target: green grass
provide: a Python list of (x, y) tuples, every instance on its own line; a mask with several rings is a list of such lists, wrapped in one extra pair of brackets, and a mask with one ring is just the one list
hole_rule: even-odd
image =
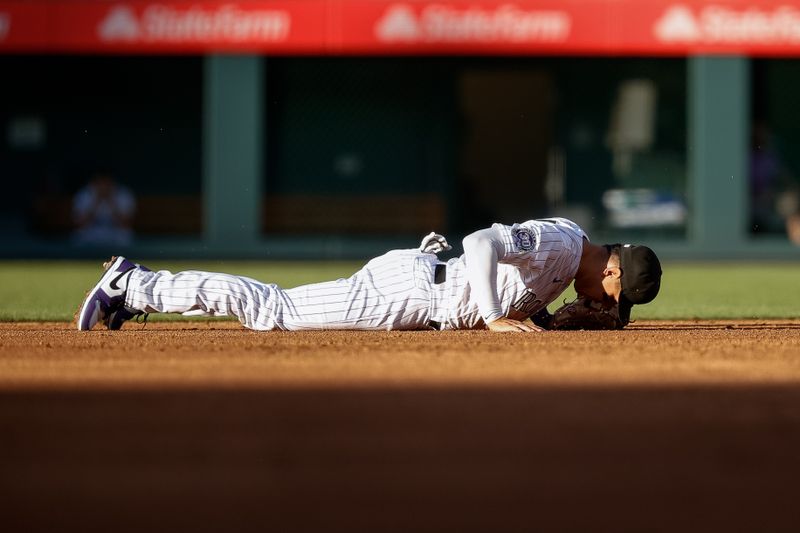
[[(728, 318), (735, 319), (792, 318), (800, 317), (800, 264), (786, 263), (763, 264), (725, 263), (704, 264), (692, 263), (665, 264), (661, 295), (652, 303), (634, 308), (634, 319), (671, 319), (692, 318), (709, 319)], [(0, 321), (71, 320), (85, 293), (99, 278), (102, 271), (96, 262), (26, 261), (0, 261)], [(145, 261), (150, 268), (176, 271), (188, 269), (219, 271), (242, 275), (288, 287), (349, 276), (361, 266), (360, 262), (245, 262), (222, 261), (185, 262)], [(549, 307), (554, 308), (565, 298), (571, 299), (573, 294), (569, 291)]]
[[(103, 273), (99, 262), (51, 261), (0, 261), (0, 321), (63, 321), (72, 319), (86, 292), (95, 284)], [(284, 287), (291, 287), (303, 284), (349, 276), (361, 266), (361, 262), (262, 262), (218, 261), (189, 262), (175, 261), (143, 261), (152, 270), (167, 269), (174, 272), (191, 269), (231, 273), (278, 284)], [(180, 315), (159, 315), (156, 319), (179, 319)]]
[(677, 265), (671, 270), (665, 266), (662, 284), (662, 293), (651, 305), (643, 306), (637, 315), (643, 318), (739, 318), (750, 319), (773, 318), (800, 318), (800, 264), (794, 263), (762, 264), (699, 264)]
[[(664, 271), (661, 290), (657, 298), (649, 304), (634, 307), (632, 319), (737, 319), (800, 318), (800, 263), (735, 263), (721, 262), (716, 263), (667, 263), (662, 266)], [(564, 297), (575, 297), (571, 290)]]

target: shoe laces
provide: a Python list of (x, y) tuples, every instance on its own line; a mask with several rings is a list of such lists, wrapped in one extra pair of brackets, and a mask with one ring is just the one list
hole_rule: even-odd
[(135, 315), (134, 319), (137, 324), (141, 324), (142, 326), (143, 331), (146, 327), (150, 313), (144, 312), (139, 314)]

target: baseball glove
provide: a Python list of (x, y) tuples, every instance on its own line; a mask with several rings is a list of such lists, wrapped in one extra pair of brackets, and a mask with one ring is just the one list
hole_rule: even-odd
[(539, 325), (551, 330), (617, 330), (622, 329), (628, 324), (619, 317), (617, 306), (606, 309), (599, 303), (587, 298), (578, 298), (571, 302), (566, 303), (547, 318), (543, 317), (536, 317), (541, 321)]

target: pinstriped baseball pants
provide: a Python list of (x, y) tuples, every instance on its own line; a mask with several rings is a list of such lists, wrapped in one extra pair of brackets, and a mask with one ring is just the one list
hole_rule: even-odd
[(134, 269), (128, 281), (126, 305), (134, 309), (147, 312), (180, 313), (190, 316), (236, 316), (245, 327), (256, 330), (305, 330), (338, 329), (369, 330), (426, 329), (430, 320), (433, 302), (432, 288), (434, 266), (438, 261), (435, 255), (420, 253), (417, 249), (391, 251), (370, 261), (351, 277), (334, 281), (305, 285), (285, 290), (274, 284), (266, 284), (250, 278), (221, 273), (186, 271), (173, 274), (167, 271), (151, 272)]

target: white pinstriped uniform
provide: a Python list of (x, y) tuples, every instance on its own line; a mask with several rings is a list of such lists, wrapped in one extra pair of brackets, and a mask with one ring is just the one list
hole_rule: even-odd
[[(504, 316), (521, 321), (544, 308), (557, 298), (571, 283), (578, 269), (583, 248), (583, 240), (586, 236), (582, 229), (571, 221), (560, 217), (542, 220), (532, 220), (511, 226), (495, 223), (493, 227), (502, 237), (504, 253), (499, 259), (497, 271), (497, 291)], [(441, 320), (447, 329), (471, 329), (484, 327), (484, 323), (478, 308), (478, 302), (472, 297), (469, 285), (466, 281), (466, 264), (463, 256), (447, 262), (447, 285), (451, 284), (449, 304), (445, 317)], [(529, 239), (521, 238), (527, 234)]]
[[(432, 321), (444, 329), (466, 329), (484, 327), (477, 303), (471, 297), (464, 256), (447, 261), (445, 283), (434, 284), (434, 270), (439, 261), (435, 255), (412, 249), (391, 251), (370, 261), (350, 278), (301, 286), (287, 290), (249, 278), (219, 273), (188, 271), (173, 274), (167, 271), (152, 272), (135, 269), (128, 280), (126, 305), (139, 311), (181, 313), (193, 316), (236, 316), (246, 327), (257, 330), (352, 329), (365, 330), (428, 329)], [(504, 315), (517, 319), (524, 319), (545, 307), (568, 287), (577, 271), (581, 255), (584, 232), (575, 224), (565, 219), (534, 220), (511, 226), (496, 224), (492, 227), (502, 235), (505, 254), (499, 258), (497, 287)]]

